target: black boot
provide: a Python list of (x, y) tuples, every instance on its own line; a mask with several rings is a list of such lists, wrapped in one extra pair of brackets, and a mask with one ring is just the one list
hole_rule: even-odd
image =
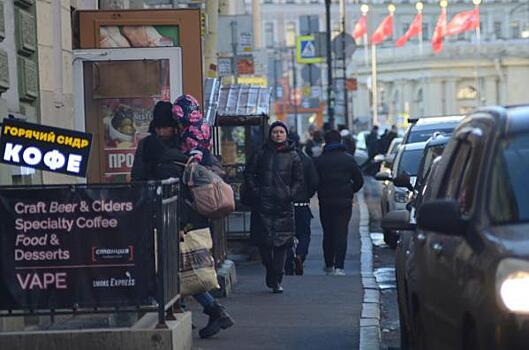
[(226, 329), (230, 327), (234, 324), (233, 320), (229, 314), (223, 309), (225, 308), (216, 301), (211, 305), (204, 309), (204, 313), (209, 316), (208, 324), (198, 332), (201, 338), (208, 338), (218, 333), (222, 329)]
[(266, 275), (265, 279), (266, 285), (268, 288), (273, 288), (274, 282), (274, 277), (272, 272), (271, 269), (267, 268), (266, 271)]

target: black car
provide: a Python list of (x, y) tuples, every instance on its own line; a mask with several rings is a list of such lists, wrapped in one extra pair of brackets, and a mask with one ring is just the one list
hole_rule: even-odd
[[(416, 230), (410, 236), (405, 265), (404, 284), (399, 290), (404, 309), (403, 332), (408, 331), (410, 345), (415, 349), (529, 349), (529, 110), (529, 106), (482, 108), (463, 120), (454, 132), (436, 168), (434, 176), (429, 176), (424, 185), (428, 188), (418, 209)], [(410, 229), (410, 221), (402, 216), (400, 222), (393, 221), (392, 229)]]

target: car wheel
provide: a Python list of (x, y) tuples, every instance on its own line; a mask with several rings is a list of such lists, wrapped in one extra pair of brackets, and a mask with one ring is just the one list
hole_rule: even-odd
[(397, 244), (397, 236), (394, 232), (387, 230), (383, 230), (384, 237), (384, 241), (391, 249), (395, 249)]

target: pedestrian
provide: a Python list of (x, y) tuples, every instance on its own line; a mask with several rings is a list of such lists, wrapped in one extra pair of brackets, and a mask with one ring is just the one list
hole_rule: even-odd
[(342, 124), (338, 126), (338, 131), (339, 131), (342, 138), (342, 142), (345, 147), (347, 152), (354, 156), (356, 149), (356, 141), (355, 139), (345, 125)]
[[(204, 149), (190, 149), (186, 146), (191, 142), (184, 144), (186, 140), (182, 138), (189, 129), (179, 129), (183, 132), (178, 133), (179, 125), (173, 115), (173, 103), (161, 101), (155, 105), (153, 112), (153, 118), (149, 126), (150, 135), (139, 142), (134, 159), (131, 175), (132, 181), (160, 180), (172, 177), (181, 178), (184, 168), (181, 164), (186, 164), (190, 157), (200, 162), (207, 157), (203, 157)], [(203, 339), (212, 336), (221, 330), (233, 326), (233, 321), (231, 317), (209, 292), (205, 292), (192, 296), (196, 301), (201, 304), (209, 318), (208, 324), (198, 332)], [(185, 200), (182, 210), (181, 229), (185, 232), (202, 228), (209, 228), (210, 224), (208, 219), (200, 215), (189, 205), (190, 193), (183, 188)], [(200, 136), (203, 138), (208, 133), (204, 133)], [(188, 110), (187, 116), (191, 115)]]
[(374, 158), (378, 153), (379, 143), (378, 130), (378, 126), (374, 125), (370, 133), (366, 137), (366, 145), (368, 153), (368, 158), (364, 164), (362, 165), (368, 175), (374, 176), (378, 170), (378, 166), (374, 162)]
[(295, 249), (289, 249), (285, 269), (287, 275), (291, 274), (303, 275), (303, 265), (308, 253), (311, 236), (311, 230), (310, 226), (313, 216), (310, 207), (310, 200), (314, 195), (318, 186), (319, 178), (313, 160), (302, 151), (299, 141), (300, 139), (298, 135), (294, 133), (289, 133), (289, 139), (293, 145), (302, 162), (303, 170), (303, 184), (298, 196), (294, 198), (295, 235), (297, 242)]
[(353, 156), (346, 152), (345, 148), (341, 141), (341, 137), (338, 131), (332, 130), (325, 134), (325, 145), (323, 153), (315, 162), (319, 177), (318, 195), (320, 208), (320, 218), (323, 230), (323, 246), (325, 265), (325, 272), (330, 275), (345, 275), (344, 262), (347, 248), (348, 225), (352, 215), (353, 195), (363, 187), (363, 178), (360, 170)]
[(316, 129), (312, 131), (311, 138), (309, 138), (305, 145), (305, 152), (310, 158), (314, 159), (320, 156), (322, 152), (323, 146), (323, 135), (321, 130), (317, 129)]
[(280, 121), (276, 121), (270, 125), (268, 140), (250, 159), (246, 166), (244, 175), (245, 181), (245, 186), (251, 205), (251, 239), (258, 246), (263, 264), (266, 269), (266, 285), (275, 293), (282, 293), (283, 289), (281, 285), (287, 253), (292, 245), (294, 237), (294, 224), (293, 201), (301, 189), (303, 182), (303, 173), (301, 160), (291, 144), (287, 139), (288, 133), (287, 125)]

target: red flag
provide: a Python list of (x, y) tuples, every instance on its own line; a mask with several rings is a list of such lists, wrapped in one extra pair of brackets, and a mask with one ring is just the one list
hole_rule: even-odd
[(397, 47), (401, 47), (406, 44), (407, 41), (412, 37), (417, 35), (422, 32), (422, 13), (418, 13), (415, 17), (407, 31), (402, 37), (397, 40), (396, 45)]
[(460, 12), (455, 15), (448, 24), (446, 31), (446, 35), (457, 35), (464, 32), (477, 29), (479, 26), (480, 19), (479, 18), (479, 7), (477, 7), (473, 10)]
[(394, 15), (390, 14), (382, 21), (376, 30), (371, 37), (371, 41), (373, 45), (376, 45), (384, 41), (386, 37), (392, 35), (393, 31), (393, 16)]
[(353, 38), (358, 39), (362, 37), (363, 35), (367, 34), (366, 21), (366, 16), (364, 15), (362, 15), (360, 19), (357, 22), (354, 27), (353, 36)]
[(441, 51), (442, 47), (443, 39), (446, 34), (447, 20), (446, 8), (442, 8), (441, 13), (438, 19), (432, 38), (432, 46), (433, 52), (437, 53)]

